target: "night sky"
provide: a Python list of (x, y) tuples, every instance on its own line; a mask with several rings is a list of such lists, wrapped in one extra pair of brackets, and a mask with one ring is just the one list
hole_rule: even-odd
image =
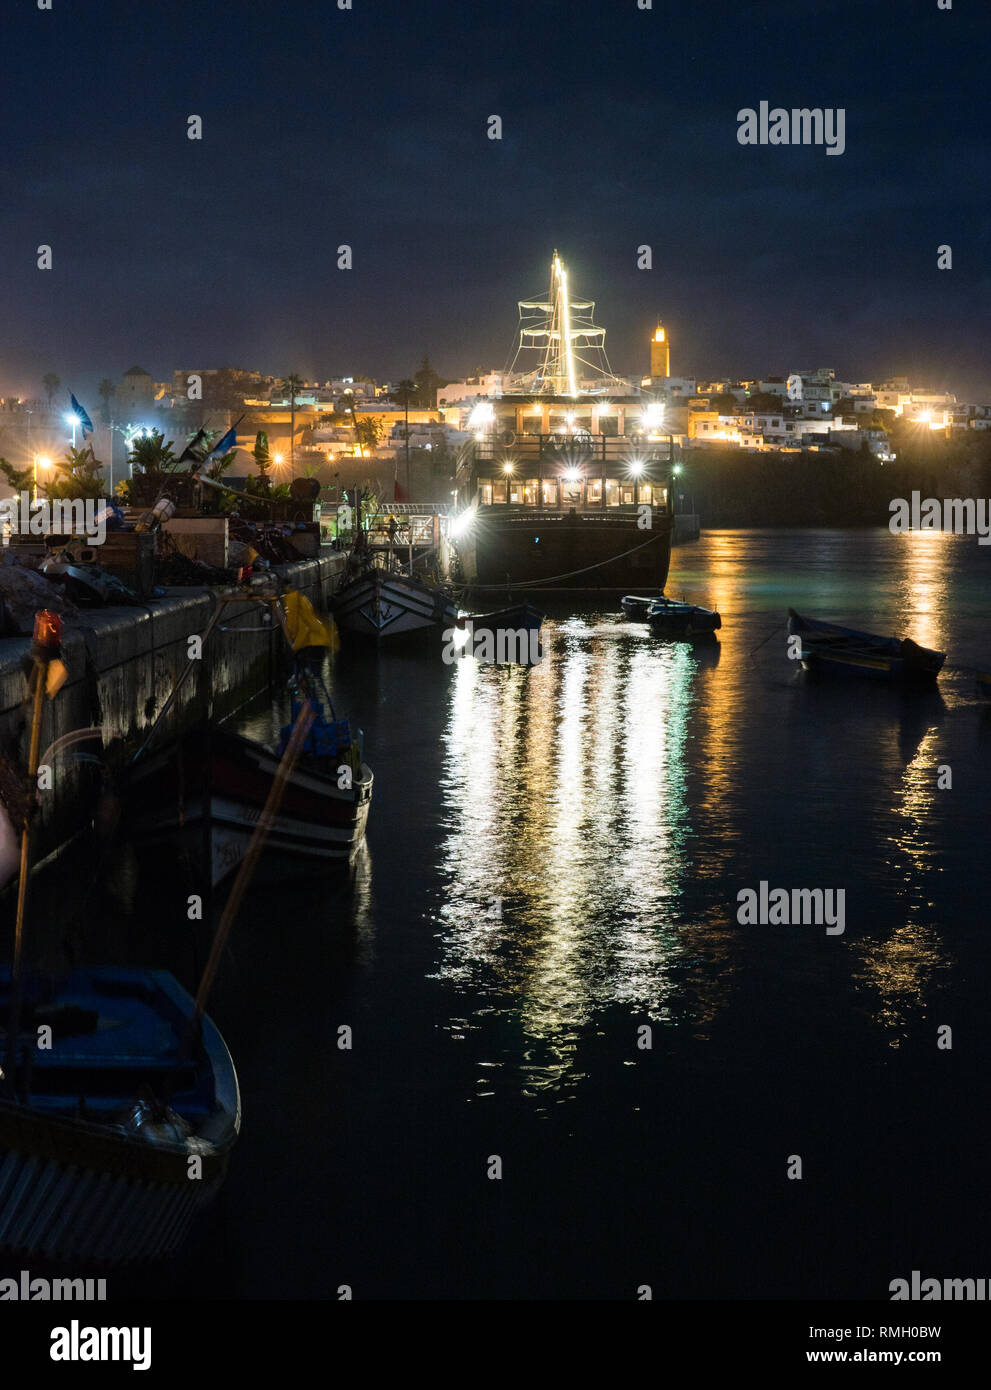
[[(991, 297), (987, 84), (990, 26), (985, 2), (958, 0), (944, 13), (934, 0), (774, 0), (752, 4), (655, 2), (645, 13), (631, 0), (356, 1), (348, 13), (329, 0), (138, 3), (133, 0), (55, 0), (49, 13), (27, 0), (4, 5), (0, 97), (0, 393), (40, 393), (40, 375), (52, 369), (80, 395), (137, 362), (161, 380), (175, 369), (233, 365), (310, 378), (364, 372), (386, 380), (411, 373), (425, 352), (445, 377), (505, 366), (514, 344), (517, 298), (544, 291), (555, 246), (569, 267), (573, 289), (595, 298), (614, 371), (648, 371), (646, 339), (659, 314), (670, 326), (675, 374), (755, 376), (826, 365), (848, 380), (878, 379), (899, 371), (975, 400), (991, 400), (985, 344)], [(737, 141), (737, 109), (759, 104), (846, 108), (846, 153), (830, 158), (823, 147), (742, 147)], [(353, 246), (354, 270), (336, 269), (337, 244)], [(936, 270), (938, 244), (953, 246), (953, 271)], [(53, 246), (54, 270), (36, 269), (36, 247)], [(187, 140), (187, 115), (203, 116), (203, 141)], [(652, 246), (654, 270), (636, 269), (636, 247)], [(502, 142), (485, 137), (490, 114), (503, 117)]]

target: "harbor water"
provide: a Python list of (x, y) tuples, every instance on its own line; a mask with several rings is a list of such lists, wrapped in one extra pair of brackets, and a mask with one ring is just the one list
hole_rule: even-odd
[[(614, 599), (548, 599), (547, 657), (532, 669), (345, 647), (332, 666), (335, 706), (359, 723), (376, 782), (366, 846), (353, 876), (251, 890), (211, 1009), (238, 1064), (245, 1118), (224, 1191), (179, 1258), (160, 1268), (110, 1277), (110, 1296), (293, 1298), (540, 1298), (741, 1298), (889, 1298), (888, 1283), (917, 1269), (942, 1277), (986, 1276), (990, 946), (985, 879), (991, 716), (974, 691), (973, 668), (991, 663), (986, 552), (973, 538), (880, 531), (716, 531), (674, 551), (668, 593), (722, 612), (718, 644), (665, 643), (621, 617)], [(948, 651), (938, 694), (807, 679), (787, 653), (787, 608)], [(843, 932), (817, 925), (741, 925), (737, 894), (761, 886), (844, 892)], [(166, 918), (153, 885), (142, 886), (136, 915), (168, 956), (187, 924)], [(240, 729), (271, 741), (287, 711), (267, 705), (242, 714)]]

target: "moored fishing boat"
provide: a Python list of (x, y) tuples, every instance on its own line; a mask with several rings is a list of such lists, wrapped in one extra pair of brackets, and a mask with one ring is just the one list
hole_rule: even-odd
[[(130, 824), (135, 841), (143, 850), (184, 846), (195, 860), (208, 859), (212, 885), (221, 883), (243, 860), (265, 804), (289, 736), (286, 726), (277, 752), (222, 728), (205, 727), (189, 733), (177, 746), (149, 757), (132, 769)], [(361, 756), (360, 738), (353, 737), (348, 720), (325, 719), (322, 711), (306, 738), (299, 761), (289, 774), (280, 807), (273, 818), (264, 846), (267, 868), (287, 871), (342, 867), (352, 864), (363, 840), (372, 796), (373, 774)]]
[(644, 596), (640, 595), (626, 595), (620, 601), (620, 607), (628, 620), (638, 622), (646, 621), (649, 608), (663, 595)]
[(353, 539), (346, 566), (331, 600), (331, 610), (338, 628), (345, 634), (379, 641), (413, 635), (439, 635), (457, 622), (457, 608), (447, 592), (415, 573), (416, 560), (411, 531), (407, 560), (403, 563), (398, 546), (398, 529), (395, 518), (390, 518), (386, 548), (377, 547), (366, 528), (363, 493), (356, 491), (349, 495), (348, 514), (354, 518)]
[[(257, 600), (270, 605), (294, 656), (291, 721), (282, 730), (277, 750), (209, 723), (187, 732), (175, 746), (148, 753), (194, 662), (188, 662), (127, 770), (128, 829), (137, 850), (180, 851), (202, 869), (209, 868), (209, 881), (215, 887), (245, 860), (255, 829), (264, 829), (257, 852), (266, 851), (265, 867), (288, 870), (351, 865), (363, 841), (374, 779), (362, 755), (363, 736), (346, 719), (338, 720), (318, 665), (336, 646), (336, 631), (319, 617), (303, 594), (259, 595)], [(284, 769), (294, 728), (302, 723), (301, 740)], [(270, 796), (278, 786), (277, 804), (270, 808)], [(204, 643), (216, 620), (216, 615), (203, 637)]]
[(925, 684), (936, 680), (945, 660), (945, 653), (923, 647), (909, 638), (886, 637), (840, 626), (820, 620), (805, 617), (789, 608), (789, 633), (801, 637), (801, 661), (807, 670), (866, 676), (885, 681)]
[(369, 567), (344, 578), (332, 599), (331, 610), (339, 628), (344, 633), (377, 641), (417, 633), (441, 632), (457, 621), (457, 607), (445, 592), (399, 569)]
[[(167, 972), (117, 967), (93, 967), (74, 971), (58, 983), (29, 978), (18, 1003), (18, 1064), (0, 1103), (0, 1247), (23, 1254), (115, 1264), (167, 1256), (180, 1245), (195, 1214), (218, 1193), (240, 1125), (240, 1101), (236, 1073), (225, 1043), (208, 1015), (193, 1030), (194, 1001)], [(10, 971), (0, 972), (0, 1003), (6, 1024), (12, 1013)]]
[(471, 624), (473, 632), (491, 632), (524, 630), (532, 631), (541, 629), (544, 618), (543, 613), (529, 603), (521, 603), (503, 609), (481, 614), (460, 613), (457, 621), (459, 626), (464, 627), (467, 623)]
[(447, 662), (469, 655), (473, 656), (482, 664), (518, 665), (532, 667), (543, 661), (547, 653), (543, 643), (542, 630), (544, 615), (530, 604), (525, 603), (483, 614), (460, 613), (456, 627), (447, 630), (443, 658)]
[(719, 612), (662, 597), (650, 603), (646, 613), (646, 620), (656, 635), (690, 640), (700, 637), (713, 635), (721, 626), (721, 618)]

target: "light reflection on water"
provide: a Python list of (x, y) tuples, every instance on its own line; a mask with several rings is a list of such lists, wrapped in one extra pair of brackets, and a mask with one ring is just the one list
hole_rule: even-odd
[[(795, 990), (809, 991), (808, 962), (791, 964), (797, 937), (749, 936), (735, 924), (736, 890), (764, 878), (791, 886), (845, 886), (854, 922), (828, 963), (847, 962), (829, 989), (852, 991), (849, 1004), (871, 1020), (880, 1044), (895, 1047), (923, 1008), (927, 987), (954, 959), (940, 929), (943, 840), (936, 768), (946, 759), (943, 699), (848, 687), (811, 691), (781, 657), (787, 605), (946, 648), (955, 637), (954, 599), (976, 576), (973, 559), (952, 536), (804, 535), (779, 569), (774, 536), (726, 532), (675, 555), (688, 562), (668, 590), (720, 608), (725, 619), (719, 647), (658, 643), (644, 627), (620, 620), (607, 609), (549, 622), (549, 658), (530, 671), (460, 663), (452, 677), (444, 739), (445, 766), (436, 973), (459, 1020), (471, 998), (483, 1015), (511, 1020), (520, 1033), (502, 1041), (499, 1064), (517, 1068), (523, 1091), (571, 1090), (582, 1081), (582, 1042), (614, 1005), (636, 1020), (688, 1028), (703, 1041), (734, 991), (759, 992), (762, 972), (798, 968)], [(795, 742), (786, 756), (776, 724), (791, 720)], [(809, 1009), (835, 1012), (837, 1003), (812, 991)], [(754, 655), (778, 620), (782, 636)], [(948, 671), (950, 699), (962, 683)]]
[(925, 988), (938, 970), (948, 966), (950, 958), (937, 930), (923, 919), (937, 908), (937, 895), (930, 886), (942, 871), (933, 831), (938, 798), (947, 792), (937, 790), (940, 764), (938, 719), (925, 731), (893, 794), (894, 823), (889, 839), (893, 870), (900, 878), (906, 921), (886, 938), (876, 940), (866, 936), (857, 946), (861, 959), (860, 978), (878, 994), (875, 1022), (886, 1032), (890, 1046), (897, 1047), (910, 1026), (914, 1010), (924, 997)]
[(454, 672), (445, 742), (447, 774), (443, 787), (448, 829), (439, 864), (444, 883), (437, 977), (457, 987), (471, 989), (518, 1015), (527, 1056), (536, 1064), (524, 1068), (524, 1087), (558, 1086), (572, 1066), (576, 1039), (605, 1005), (623, 1004), (652, 1020), (666, 1019), (675, 963), (687, 952), (681, 934), (684, 878), (700, 869), (693, 860), (686, 788), (686, 759), (700, 658), (689, 645), (656, 643), (642, 630), (604, 615), (596, 622), (565, 621), (550, 627), (549, 657), (531, 671), (480, 666), (466, 658)]
[[(724, 532), (675, 551), (670, 593), (718, 607), (724, 618), (718, 642), (696, 646), (657, 641), (645, 625), (625, 622), (611, 601), (550, 601), (545, 660), (533, 668), (481, 666), (469, 655), (448, 668), (388, 653), (341, 665), (334, 682), (347, 710), (377, 729), (368, 755), (377, 774), (368, 860), (354, 906), (357, 961), (420, 979), (424, 1007), (451, 1041), (470, 1040), (478, 1099), (499, 1088), (569, 1099), (585, 1081), (590, 1060), (618, 1051), (614, 1029), (650, 1024), (720, 1051), (724, 1070), (751, 1066), (768, 1042), (762, 1000), (780, 992), (811, 1025), (827, 1032), (853, 1011), (884, 1049), (901, 1044), (924, 1015), (930, 990), (956, 967), (955, 937), (975, 898), (972, 881), (955, 872), (984, 807), (967, 763), (987, 751), (969, 667), (984, 659), (984, 553), (966, 538), (864, 532)], [(785, 656), (787, 607), (916, 639), (951, 653), (937, 695), (915, 696), (859, 683), (810, 683)], [(807, 928), (741, 928), (735, 921), (737, 891), (763, 881), (789, 887), (845, 888), (849, 918), (846, 936), (823, 943)], [(430, 953), (393, 934), (398, 899), (427, 897)], [(403, 862), (400, 825), (411, 812), (439, 825), (439, 838), (415, 866)], [(422, 755), (406, 751), (406, 724), (395, 716), (397, 698), (438, 746), (438, 775), (422, 775)], [(936, 789), (937, 768), (954, 764), (954, 791)]]

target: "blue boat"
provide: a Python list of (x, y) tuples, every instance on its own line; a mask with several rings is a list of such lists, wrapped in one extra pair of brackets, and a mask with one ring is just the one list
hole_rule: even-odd
[(721, 618), (719, 612), (662, 597), (650, 603), (645, 618), (655, 635), (681, 640), (692, 640), (713, 635), (721, 626)]
[(648, 610), (661, 596), (649, 596), (627, 595), (620, 600), (620, 605), (627, 618), (631, 621), (646, 622)]
[(884, 681), (920, 684), (932, 683), (936, 680), (945, 660), (945, 653), (922, 647), (909, 638), (885, 637), (805, 617), (789, 608), (789, 632), (801, 638), (800, 659), (807, 670), (849, 675), (861, 675)]
[(712, 634), (721, 627), (721, 618), (718, 612), (668, 598), (663, 595), (655, 596), (627, 595), (621, 599), (620, 605), (629, 620), (649, 623), (655, 634), (676, 639), (690, 640)]
[[(220, 1033), (205, 1014), (195, 1028), (193, 1000), (168, 972), (124, 967), (80, 968), (56, 981), (32, 977), (25, 981), (19, 1004), (18, 1063), (0, 1091), (0, 1248), (41, 1258), (111, 1265), (167, 1256), (180, 1245), (196, 1212), (211, 1200), (221, 1186), (240, 1126), (240, 1097), (234, 1065)], [(9, 968), (0, 972), (0, 1020), (6, 1029), (12, 1008)]]

